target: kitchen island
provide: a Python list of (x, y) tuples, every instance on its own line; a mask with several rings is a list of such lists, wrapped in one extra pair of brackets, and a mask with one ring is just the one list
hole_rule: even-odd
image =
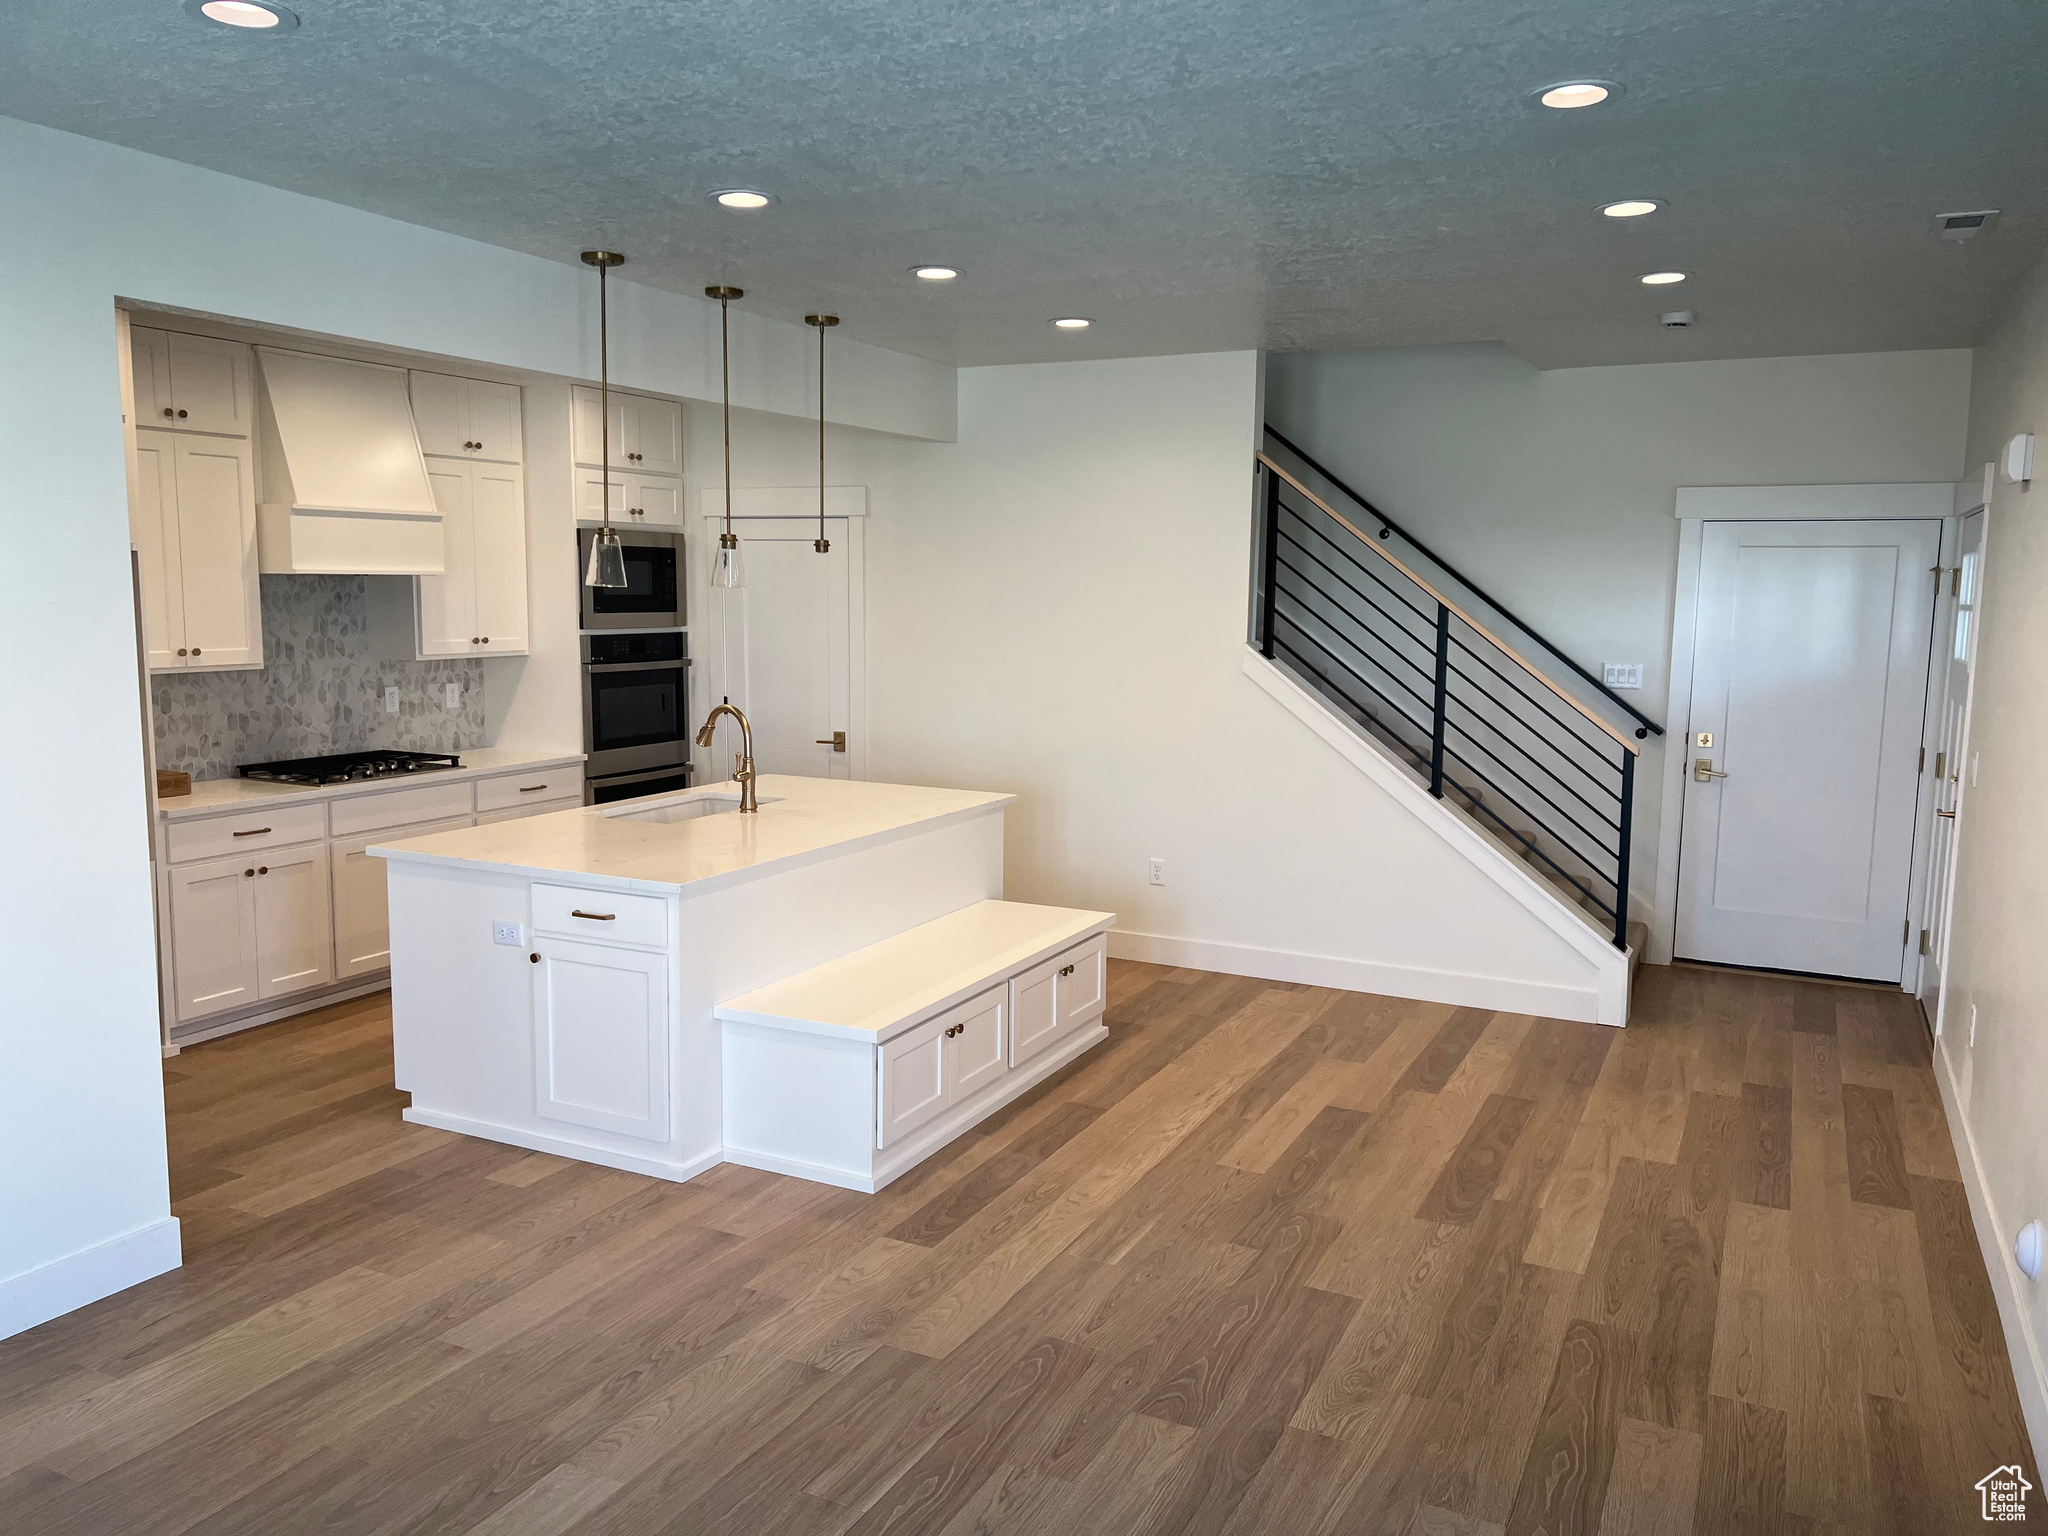
[(758, 812), (741, 813), (739, 786), (725, 785), (379, 844), (368, 851), (388, 862), (396, 1086), (412, 1094), (408, 1120), (679, 1181), (726, 1160), (872, 1191), (1101, 1040), (1106, 936), (1113, 914), (1003, 902), (1003, 810), (1013, 795), (764, 775)]

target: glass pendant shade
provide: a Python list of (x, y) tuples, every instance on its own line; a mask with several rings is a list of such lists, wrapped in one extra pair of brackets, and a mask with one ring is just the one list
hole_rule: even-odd
[(729, 533), (721, 535), (714, 557), (710, 575), (711, 587), (729, 590), (743, 589), (744, 584), (741, 554), (736, 536)]
[(586, 585), (593, 588), (625, 588), (628, 584), (622, 545), (617, 530), (609, 527), (599, 529), (592, 541), (588, 566), (585, 576)]

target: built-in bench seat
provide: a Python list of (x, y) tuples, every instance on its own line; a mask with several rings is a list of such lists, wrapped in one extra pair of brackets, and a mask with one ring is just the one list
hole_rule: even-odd
[(716, 1006), (723, 1037), (725, 1156), (733, 1162), (872, 1192), (1105, 1038), (1106, 936), (1115, 914), (997, 901), (983, 901)]

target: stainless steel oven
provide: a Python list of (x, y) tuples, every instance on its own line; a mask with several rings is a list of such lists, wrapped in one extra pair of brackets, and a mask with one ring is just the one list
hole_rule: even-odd
[[(679, 628), (685, 623), (686, 596), (684, 538), (680, 532), (659, 532), (641, 528), (619, 529), (628, 584), (621, 588), (595, 588), (582, 584), (580, 628), (585, 631)], [(587, 527), (579, 529), (578, 577), (588, 569), (591, 544), (599, 529)]]
[(586, 796), (593, 803), (686, 786), (689, 756), (689, 662), (686, 635), (678, 630), (625, 634), (591, 634), (582, 636)]

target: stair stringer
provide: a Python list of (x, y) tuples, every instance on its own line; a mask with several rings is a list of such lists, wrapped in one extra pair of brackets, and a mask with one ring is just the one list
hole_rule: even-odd
[(1285, 670), (1247, 646), (1242, 664), (1246, 676), (1469, 864), (1587, 962), (1595, 977), (1594, 1022), (1620, 1027), (1626, 1025), (1633, 950), (1618, 949), (1549, 884), (1456, 809), (1435, 797), (1378, 745)]

